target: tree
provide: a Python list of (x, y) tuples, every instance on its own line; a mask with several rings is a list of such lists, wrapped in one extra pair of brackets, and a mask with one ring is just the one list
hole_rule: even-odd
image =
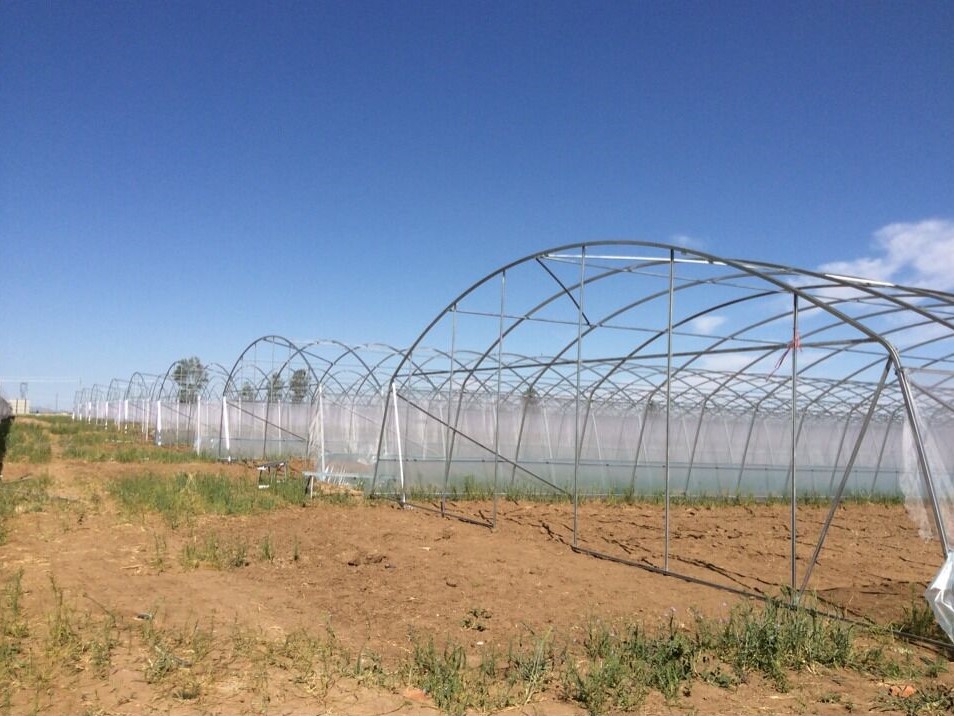
[(276, 402), (281, 400), (284, 392), (285, 384), (278, 370), (272, 373), (269, 379), (267, 387), (268, 402)]
[(302, 403), (309, 392), (308, 370), (304, 368), (299, 368), (294, 371), (289, 382), (289, 388), (291, 395), (291, 399), (293, 403)]
[(207, 369), (197, 356), (192, 357), (180, 359), (176, 364), (172, 374), (172, 378), (178, 386), (178, 403), (195, 403), (203, 390), (209, 382), (209, 378)]
[(243, 384), (239, 392), (240, 399), (246, 402), (252, 402), (255, 398), (255, 390), (251, 383), (246, 380)]

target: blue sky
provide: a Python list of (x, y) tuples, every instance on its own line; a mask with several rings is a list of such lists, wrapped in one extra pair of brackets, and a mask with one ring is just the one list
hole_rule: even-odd
[(813, 268), (828, 265), (954, 286), (954, 8), (951, 2), (478, 2), (45, 2), (6, 0), (0, 4), (0, 246), (4, 315), (0, 355), (0, 392), (15, 398), (25, 377), (33, 404), (68, 406), (77, 387), (166, 369), (176, 358), (193, 355), (229, 366), (248, 343), (265, 334), (408, 345), (448, 301), (477, 279), (518, 257), (561, 244), (608, 239), (687, 242), (707, 252)]

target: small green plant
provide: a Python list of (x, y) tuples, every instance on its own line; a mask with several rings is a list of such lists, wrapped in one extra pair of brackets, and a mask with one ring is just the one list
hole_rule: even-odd
[(100, 678), (107, 678), (112, 661), (112, 652), (118, 642), (118, 631), (115, 618), (109, 613), (100, 627), (99, 633), (91, 639), (88, 649), (93, 673)]
[(450, 714), (464, 714), (468, 704), (464, 677), (466, 661), (465, 651), (458, 645), (447, 645), (442, 651), (438, 651), (432, 640), (425, 643), (416, 642), (413, 647), (411, 662), (408, 668), (408, 680), (421, 688), (433, 699), (435, 704), (442, 712)]
[(5, 438), (6, 450), (4, 460), (11, 462), (21, 462), (33, 464), (44, 464), (50, 462), (52, 455), (52, 444), (49, 431), (46, 426), (40, 423), (18, 419), (13, 421)]
[(913, 693), (895, 693), (889, 692), (880, 696), (877, 703), (880, 710), (896, 711), (909, 716), (944, 714), (954, 713), (954, 691), (949, 687), (938, 685), (931, 685), (923, 688), (914, 690)]
[(852, 663), (852, 629), (849, 625), (820, 617), (813, 611), (786, 608), (776, 601), (770, 600), (759, 611), (748, 604), (735, 609), (727, 621), (719, 638), (718, 646), (742, 678), (748, 671), (756, 671), (773, 681), (780, 692), (788, 689), (787, 670), (799, 670), (812, 665), (843, 667)]
[(259, 550), (260, 556), (263, 561), (272, 562), (275, 556), (270, 534), (266, 534), (261, 539), (259, 543)]
[[(515, 647), (512, 643), (508, 655), (508, 683), (512, 686), (519, 685), (523, 687), (522, 700), (524, 704), (529, 703), (533, 697), (547, 686), (553, 677), (553, 672), (556, 661), (552, 643), (551, 632), (547, 631), (542, 637), (535, 638), (529, 648), (525, 649), (520, 643)], [(493, 671), (486, 676), (493, 677)]]
[(204, 564), (216, 569), (231, 569), (244, 567), (249, 565), (248, 554), (248, 544), (243, 537), (234, 538), (222, 541), (216, 532), (207, 532), (201, 540), (195, 534), (183, 545), (180, 557), (180, 562), (184, 567), (194, 569)]
[(0, 545), (6, 541), (8, 522), (16, 513), (41, 511), (49, 504), (50, 500), (48, 489), (51, 483), (51, 479), (47, 473), (38, 477), (11, 483), (0, 482)]
[(481, 608), (470, 608), (462, 620), (461, 626), (466, 629), (470, 629), (481, 632), (488, 628), (487, 621), (493, 616), (489, 610)]
[(154, 551), (152, 559), (150, 560), (151, 566), (161, 573), (164, 571), (167, 565), (167, 549), (165, 536), (157, 532), (153, 534), (154, 540)]
[(938, 624), (934, 614), (929, 605), (924, 599), (912, 594), (909, 604), (902, 607), (902, 617), (891, 625), (892, 630), (919, 637), (937, 640), (946, 643), (949, 639)]
[(157, 511), (172, 528), (192, 523), (197, 516), (207, 514), (232, 515), (248, 515), (302, 503), (301, 487), (292, 481), (277, 483), (269, 491), (259, 490), (253, 481), (236, 479), (226, 475), (210, 473), (180, 473), (171, 479), (151, 473), (121, 476), (109, 483), (108, 490), (127, 512), (142, 514)]
[(339, 676), (344, 675), (349, 671), (350, 657), (329, 626), (323, 639), (304, 629), (295, 630), (286, 636), (283, 642), (273, 646), (270, 651), (270, 660), (278, 666), (291, 672), (293, 682), (303, 687), (307, 693), (323, 698)]
[(48, 632), (47, 649), (50, 656), (61, 663), (75, 666), (84, 648), (74, 625), (74, 616), (71, 608), (65, 603), (62, 589), (57, 586), (55, 579), (50, 575), (50, 581), (54, 596), (54, 605), (48, 620), (49, 626)]

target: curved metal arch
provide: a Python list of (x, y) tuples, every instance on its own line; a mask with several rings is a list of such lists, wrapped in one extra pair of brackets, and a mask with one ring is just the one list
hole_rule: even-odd
[[(142, 373), (137, 371), (132, 374), (127, 384), (127, 389), (123, 399), (134, 400), (146, 399), (151, 400), (160, 376), (153, 374)], [(133, 388), (138, 386), (141, 390), (138, 394), (132, 394)], [(147, 378), (151, 379), (147, 384)]]
[(113, 378), (109, 384), (106, 393), (106, 400), (112, 402), (122, 400), (122, 396), (128, 391), (128, 380)]
[[(778, 296), (791, 296), (792, 306), (715, 336), (686, 334), (698, 341), (643, 400), (681, 378), (676, 400), (705, 406), (714, 401), (742, 406), (756, 401), (756, 411), (778, 400), (780, 407), (794, 400), (795, 380), (802, 382), (803, 415), (817, 410), (834, 414), (856, 414), (866, 395), (854, 380), (887, 361), (898, 376), (898, 395), (906, 405), (909, 419), (916, 427), (917, 419), (913, 400), (902, 373), (906, 366), (945, 365), (954, 353), (947, 344), (954, 332), (954, 322), (939, 309), (954, 307), (954, 296), (943, 292), (886, 284), (769, 263), (724, 258), (693, 249), (650, 242), (604, 241), (566, 245), (520, 258), (483, 277), (459, 294), (423, 329), (391, 376), (391, 384), (406, 387), (414, 382), (414, 370), (407, 367), (418, 349), (439, 324), (453, 314), (468, 315), (467, 299), (492, 281), (501, 280), (501, 328), (497, 337), (487, 343), (462, 378), (463, 385), (475, 380), (482, 388), (490, 385), (476, 373), (481, 370), (496, 371), (500, 389), (500, 344), (519, 331), (524, 323), (541, 317), (554, 324), (561, 321), (545, 315), (544, 309), (567, 296), (577, 316), (578, 334), (561, 345), (534, 370), (525, 370), (517, 382), (531, 390), (549, 377), (568, 382), (569, 373), (560, 369), (576, 346), (575, 388), (586, 395), (587, 404), (610, 395), (625, 395), (629, 361), (646, 358), (646, 347), (668, 335), (679, 335), (695, 320), (739, 305)], [(705, 304), (662, 329), (655, 330), (610, 368), (585, 366), (581, 359), (580, 343), (594, 331), (611, 325), (615, 318), (658, 299), (690, 290), (690, 308), (698, 299), (694, 288), (717, 284), (729, 291), (747, 291), (720, 303)], [(780, 392), (787, 383), (781, 381), (743, 388), (746, 372), (797, 339), (773, 340), (769, 324), (802, 314), (810, 317), (815, 310), (831, 319), (809, 328), (806, 334), (820, 352), (796, 369), (793, 359), (792, 396), (786, 401)], [(656, 279), (662, 278), (661, 266), (669, 266), (670, 287), (642, 293), (636, 300), (593, 317), (592, 306), (576, 299), (590, 284), (625, 273), (654, 273)], [(503, 322), (504, 286), (509, 272), (520, 264), (540, 266), (546, 275), (542, 299), (520, 315)], [(739, 354), (739, 342), (751, 337), (755, 357), (736, 370), (727, 370), (713, 385), (711, 372), (703, 380), (693, 364), (720, 348)], [(678, 261), (724, 267), (713, 275), (682, 272), (677, 285), (672, 268)], [(600, 256), (595, 249), (608, 246), (664, 252), (661, 256)], [(580, 276), (574, 281), (548, 267), (547, 259), (560, 259), (580, 265)], [(929, 490), (932, 477), (921, 439), (917, 435), (918, 461)], [(835, 360), (843, 355), (869, 353), (858, 348), (871, 345), (871, 359), (844, 363)], [(822, 369), (839, 377), (827, 383), (809, 378)], [(927, 326), (937, 327), (943, 335), (918, 335)], [(891, 341), (892, 334), (901, 338), (905, 331), (913, 333), (909, 340)], [(898, 317), (899, 325), (881, 325)], [(458, 410), (465, 396), (457, 395)], [(489, 315), (477, 308), (473, 315)], [(456, 319), (449, 328), (456, 334)], [(551, 280), (557, 289), (545, 288)], [(916, 354), (933, 345), (923, 356)]]
[[(176, 367), (182, 359), (178, 359), (173, 361), (162, 375), (161, 379), (158, 383), (158, 387), (151, 396), (153, 400), (162, 400), (166, 386), (169, 382), (176, 383), (172, 379), (172, 375)], [(202, 390), (201, 396), (204, 400), (208, 400), (212, 394), (208, 392), (209, 385), (212, 383), (212, 378), (209, 374), (210, 369), (215, 368), (217, 372), (221, 372), (225, 370), (221, 364), (215, 362), (208, 364), (201, 364), (207, 373), (208, 381)], [(176, 390), (178, 395), (178, 384), (176, 384)]]
[(267, 334), (257, 338), (247, 345), (239, 355), (228, 374), (223, 392), (224, 395), (233, 395), (235, 388), (234, 380), (236, 371), (242, 363), (247, 353), (259, 344), (267, 341), (274, 345), (275, 341), (283, 343), (285, 347), (296, 352), (299, 348), (294, 342), (287, 338), (276, 334)]
[(380, 383), (377, 378), (371, 365), (363, 358), (359, 352), (364, 346), (357, 347), (348, 345), (336, 340), (325, 341), (324, 344), (337, 346), (341, 349), (337, 358), (328, 362), (323, 375), (318, 377), (319, 383), (343, 360), (349, 356), (353, 357), (360, 365), (364, 371), (355, 371), (356, 374), (363, 374), (364, 378), (358, 382), (362, 385), (367, 382), (373, 382), (376, 389), (380, 389)]
[(170, 380), (172, 372), (174, 371), (180, 360), (178, 359), (172, 362), (163, 374), (160, 382), (159, 380), (158, 388), (154, 396), (154, 400), (161, 400), (165, 389), (166, 383)]

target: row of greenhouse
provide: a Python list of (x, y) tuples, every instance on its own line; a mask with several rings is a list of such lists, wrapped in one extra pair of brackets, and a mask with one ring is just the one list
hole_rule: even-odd
[[(229, 366), (184, 357), (155, 373), (138, 373), (79, 391), (74, 402), (74, 418), (139, 433), (143, 440), (180, 445), (218, 459), (304, 460), (310, 475), (331, 482), (348, 482), (368, 491), (481, 524), (496, 525), (498, 500), (507, 495), (548, 495), (572, 501), (572, 546), (581, 551), (674, 575), (670, 500), (680, 496), (776, 498), (790, 505), (783, 529), (789, 536), (791, 598), (804, 594), (840, 502), (851, 494), (903, 499), (913, 523), (950, 561), (954, 519), (954, 296), (940, 291), (707, 254), (683, 247), (623, 241), (574, 244), (532, 254), (500, 267), (451, 298), (405, 349), (381, 344), (349, 345), (333, 340), (297, 342), (272, 334), (253, 340)], [(597, 550), (581, 546), (580, 538), (613, 529), (597, 521), (584, 524), (578, 501), (594, 495), (650, 496), (664, 506), (658, 531), (665, 541), (659, 560), (632, 562), (632, 546)], [(831, 506), (822, 524), (800, 522), (798, 504), (804, 495), (827, 498)], [(954, 613), (954, 585), (944, 583), (931, 593), (935, 614)], [(736, 566), (711, 555), (714, 566), (703, 580), (723, 580)], [(492, 511), (454, 501), (468, 491), (494, 501)], [(811, 558), (797, 555), (799, 543), (815, 545)], [(954, 618), (940, 620), (950, 634)]]

